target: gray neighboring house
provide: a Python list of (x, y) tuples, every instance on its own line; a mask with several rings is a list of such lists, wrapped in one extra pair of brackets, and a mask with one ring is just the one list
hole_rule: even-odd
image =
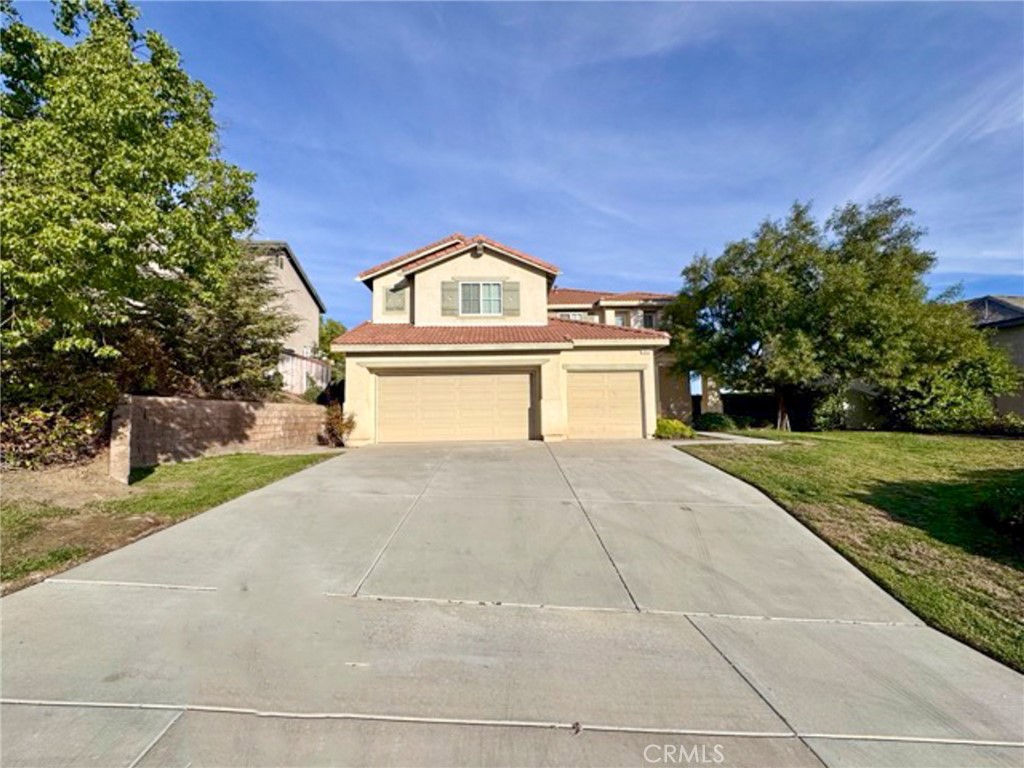
[[(992, 331), (991, 342), (1006, 349), (1015, 365), (1024, 371), (1024, 296), (988, 295), (964, 302), (975, 315), (977, 327)], [(997, 397), (995, 405), (1000, 414), (1013, 413), (1024, 417), (1024, 387), (1015, 393)]]
[(278, 364), (278, 371), (282, 374), (284, 391), (300, 394), (306, 391), (310, 377), (321, 389), (330, 383), (330, 364), (318, 356), (320, 318), (326, 308), (295, 254), (287, 242), (274, 240), (247, 240), (244, 244), (254, 252), (273, 260), (273, 273), (287, 310), (299, 319), (299, 326), (284, 341), (285, 350)]

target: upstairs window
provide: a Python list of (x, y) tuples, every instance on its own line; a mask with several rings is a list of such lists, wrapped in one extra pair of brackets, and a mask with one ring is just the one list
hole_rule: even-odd
[(558, 314), (559, 318), (568, 320), (579, 321), (585, 321), (587, 318), (585, 313), (577, 312), (562, 312)]
[(460, 314), (465, 315), (499, 316), (503, 314), (502, 303), (502, 284), (498, 282), (462, 282), (460, 286)]
[(657, 313), (653, 311), (643, 311), (643, 328), (650, 329), (656, 328), (657, 318)]
[(614, 315), (614, 325), (622, 327), (630, 327), (630, 313), (627, 311), (616, 311)]

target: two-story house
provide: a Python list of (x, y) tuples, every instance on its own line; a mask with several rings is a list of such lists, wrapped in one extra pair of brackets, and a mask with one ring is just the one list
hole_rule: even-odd
[(295, 329), (283, 342), (284, 349), (279, 360), (277, 371), (281, 374), (285, 391), (302, 394), (311, 382), (322, 389), (330, 383), (330, 365), (318, 357), (320, 319), (325, 306), (289, 244), (284, 241), (268, 241), (246, 240), (243, 245), (252, 252), (271, 261), (271, 274), (281, 297), (282, 307), (298, 321)]
[(332, 349), (347, 354), (346, 410), (355, 416), (356, 426), (349, 442), (354, 445), (384, 442), (651, 437), (658, 410), (658, 370), (655, 353), (669, 345), (668, 335), (656, 329), (552, 317), (548, 298), (559, 271), (554, 265), (485, 237), (456, 234), (363, 271), (358, 277), (372, 293), (372, 318), (333, 341)]

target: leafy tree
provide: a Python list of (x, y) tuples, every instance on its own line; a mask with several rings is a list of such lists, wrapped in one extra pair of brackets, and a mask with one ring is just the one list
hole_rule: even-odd
[(331, 382), (335, 383), (345, 378), (345, 357), (343, 353), (331, 352), (331, 341), (346, 332), (346, 327), (339, 321), (332, 318), (324, 317), (321, 321), (319, 331), (319, 351), (327, 357), (331, 364)]
[(221, 398), (260, 399), (277, 392), (281, 386), (280, 376), (275, 369), (283, 349), (283, 339), (298, 327), (298, 318), (289, 313), (273, 279), (272, 262), (248, 250), (240, 249), (223, 276), (223, 291), (204, 292), (197, 286), (183, 307), (163, 305), (154, 322), (180, 373), (176, 388), (191, 390), (194, 394)]
[(888, 368), (880, 372), (874, 382), (878, 388), (881, 410), (895, 426), (922, 431), (973, 431), (986, 429), (994, 422), (993, 395), (1017, 390), (1021, 382), (1021, 374), (1003, 350), (991, 344), (987, 334), (971, 328), (973, 319), (964, 304), (928, 302), (909, 309), (904, 343), (895, 350)]
[[(853, 204), (836, 209), (822, 227), (815, 221), (807, 204), (795, 203), (785, 221), (765, 220), (749, 238), (728, 244), (719, 257), (700, 256), (683, 270), (684, 287), (667, 315), (674, 328), (674, 345), (681, 365), (706, 371), (723, 384), (736, 389), (774, 392), (778, 403), (777, 427), (787, 428), (795, 405), (808, 425), (813, 404), (845, 390), (854, 379), (883, 384), (891, 392), (902, 391), (916, 378), (937, 387), (936, 371), (978, 370), (978, 403), (1006, 383), (998, 353), (990, 350), (965, 313), (950, 309), (950, 294), (929, 303), (923, 277), (934, 263), (934, 255), (918, 247), (923, 231), (912, 222), (913, 213), (895, 197), (876, 200), (863, 207)], [(939, 348), (947, 352), (934, 359)]]
[(136, 30), (137, 11), (124, 0), (64, 0), (55, 5), (56, 28), (70, 40), (69, 44), (48, 38), (23, 25), (10, 2), (3, 3), (2, 68), (4, 91), (0, 97), (0, 128), (3, 132), (0, 210), (4, 224), (0, 239), (0, 275), (4, 288), (0, 340), (9, 353), (24, 347), (71, 355), (78, 364), (83, 359), (111, 359), (123, 354), (124, 329), (147, 318), (150, 306), (159, 301), (185, 301), (194, 290), (210, 295), (220, 290), (235, 258), (234, 237), (252, 228), (257, 207), (252, 193), (253, 176), (221, 159), (210, 90), (183, 72), (178, 55), (157, 32)]

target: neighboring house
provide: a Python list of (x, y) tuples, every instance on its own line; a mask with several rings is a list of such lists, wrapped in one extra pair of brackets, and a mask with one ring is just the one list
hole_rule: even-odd
[[(1024, 370), (1024, 296), (989, 295), (966, 301), (968, 308), (975, 314), (977, 327), (990, 330), (992, 343), (1006, 349), (1015, 365)], [(1015, 393), (997, 397), (995, 403), (997, 411), (1001, 414), (1012, 413), (1024, 416), (1024, 388)]]
[(330, 383), (330, 364), (318, 357), (320, 318), (325, 306), (288, 243), (283, 241), (252, 241), (244, 242), (254, 252), (273, 260), (273, 274), (280, 291), (284, 307), (299, 320), (297, 327), (284, 341), (284, 351), (279, 362), (278, 369), (283, 378), (283, 388), (287, 391), (300, 394), (306, 391), (311, 381), (322, 389)]
[[(659, 329), (661, 325), (663, 309), (676, 298), (671, 294), (644, 292), (630, 292), (620, 293), (568, 288), (553, 288), (548, 297), (549, 316), (564, 319), (585, 321), (630, 328)], [(690, 421), (693, 414), (689, 375), (680, 375), (675, 369), (675, 359), (666, 349), (656, 356), (658, 387), (658, 415)], [(710, 403), (704, 410), (722, 410)]]
[(661, 312), (676, 296), (669, 294), (638, 292), (616, 293), (567, 288), (553, 288), (548, 297), (549, 316), (565, 319), (587, 321), (624, 327), (655, 329), (660, 328)]
[(653, 435), (658, 409), (658, 380), (655, 353), (669, 345), (668, 335), (658, 330), (551, 317), (548, 297), (559, 270), (554, 265), (484, 237), (456, 234), (363, 271), (358, 277), (372, 293), (372, 318), (333, 341), (331, 349), (347, 354), (346, 409), (357, 421), (349, 443), (356, 445), (385, 442), (592, 438), (644, 438)]

